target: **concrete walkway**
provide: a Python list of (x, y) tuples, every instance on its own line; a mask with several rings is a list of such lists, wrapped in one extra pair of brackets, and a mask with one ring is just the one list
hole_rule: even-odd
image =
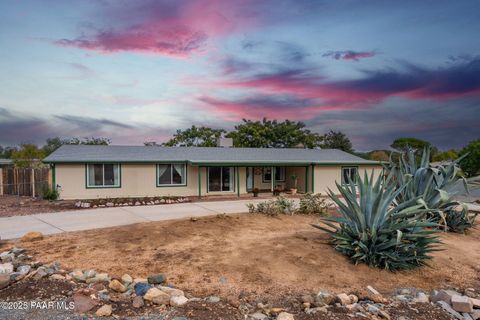
[(251, 199), (247, 200), (237, 200), (171, 204), (166, 205), (134, 206), (77, 210), (54, 213), (37, 214), (26, 216), (19, 216), (0, 218), (0, 239), (12, 239), (19, 238), (29, 231), (38, 231), (46, 235), (67, 232), (119, 226), (145, 222), (168, 220), (213, 215), (225, 213), (229, 214), (236, 213), (242, 213), (249, 212), (245, 204), (263, 201), (266, 199)]

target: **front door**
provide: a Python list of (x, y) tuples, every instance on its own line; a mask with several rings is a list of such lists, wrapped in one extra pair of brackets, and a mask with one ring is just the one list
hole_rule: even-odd
[(208, 167), (208, 192), (231, 192), (235, 191), (234, 188), (234, 167)]

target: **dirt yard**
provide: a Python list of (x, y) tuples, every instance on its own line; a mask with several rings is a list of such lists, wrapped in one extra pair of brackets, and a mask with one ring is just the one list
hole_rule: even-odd
[(0, 217), (4, 217), (25, 215), (29, 215), (38, 213), (42, 213), (57, 212), (75, 209), (75, 201), (49, 201), (40, 199), (36, 199), (31, 197), (20, 197), (9, 195), (2, 195), (0, 198)]
[[(135, 277), (144, 277), (150, 274), (161, 272), (166, 274), (170, 283), (193, 294), (204, 296), (214, 294), (223, 296), (254, 295), (273, 296), (317, 291), (322, 288), (337, 292), (355, 290), (372, 284), (384, 294), (401, 287), (413, 287), (425, 289), (439, 288), (444, 286), (480, 288), (480, 230), (473, 230), (469, 235), (447, 234), (442, 235), (444, 251), (435, 253), (435, 257), (431, 262), (431, 267), (396, 274), (381, 270), (372, 269), (364, 265), (355, 266), (346, 258), (332, 249), (327, 243), (328, 235), (310, 226), (317, 218), (309, 216), (286, 216), (270, 217), (254, 214), (236, 215), (201, 218), (196, 221), (187, 220), (167, 221), (50, 236), (39, 242), (20, 244), (44, 262), (60, 261), (65, 267), (87, 269), (92, 268), (120, 276), (126, 272)], [(3, 245), (1, 249), (12, 245), (11, 241)]]

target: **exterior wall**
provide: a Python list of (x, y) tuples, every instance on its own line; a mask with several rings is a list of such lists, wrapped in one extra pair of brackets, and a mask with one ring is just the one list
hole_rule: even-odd
[(362, 178), (364, 173), (366, 170), (369, 177), (373, 169), (374, 171), (374, 179), (376, 179), (382, 172), (383, 167), (379, 165), (371, 166), (362, 165), (354, 166), (356, 165), (332, 166), (320, 166), (316, 165), (314, 169), (314, 193), (320, 193), (326, 196), (328, 189), (330, 189), (337, 194), (338, 192), (335, 181), (341, 183), (341, 177), (342, 167), (358, 167), (358, 172)]
[[(198, 196), (199, 192), (198, 185), (198, 167), (187, 165), (187, 186), (156, 187), (156, 164), (121, 164), (121, 186), (118, 188), (86, 188), (86, 171), (85, 164), (55, 164), (55, 183), (59, 185), (60, 199), (88, 199), (103, 198), (136, 197), (171, 196)], [(207, 167), (201, 167), (201, 190), (202, 196), (209, 195), (237, 194), (237, 184), (235, 180), (235, 191), (227, 192), (218, 192), (212, 193), (207, 192)], [(246, 172), (245, 168), (238, 168), (240, 194), (246, 193)]]
[[(305, 192), (305, 167), (290, 167), (286, 166), (285, 173), (285, 181), (276, 181), (275, 185), (281, 185), (287, 189), (293, 188), (294, 184), (291, 177), (294, 173), (298, 176), (297, 182), (297, 186), (298, 192)], [(254, 188), (257, 188), (261, 190), (271, 190), (271, 182), (263, 182), (263, 174), (254, 175)], [(260, 171), (263, 167), (258, 167), (254, 168)]]

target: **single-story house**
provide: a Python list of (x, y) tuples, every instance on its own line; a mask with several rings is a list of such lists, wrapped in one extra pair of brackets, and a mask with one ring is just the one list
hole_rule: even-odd
[(62, 199), (81, 199), (131, 197), (176, 196), (243, 195), (255, 189), (272, 191), (276, 188), (287, 189), (293, 188), (296, 180), (298, 192), (326, 193), (328, 188), (336, 190), (335, 181), (342, 182), (348, 181), (347, 176), (354, 176), (358, 171), (361, 175), (366, 170), (369, 174), (373, 169), (376, 176), (382, 173), (381, 162), (366, 160), (340, 150), (333, 149), (269, 148), (197, 147), (121, 146), (117, 145), (101, 146), (79, 145), (64, 145), (43, 160), (50, 165), (52, 174), (52, 184), (57, 187)]

